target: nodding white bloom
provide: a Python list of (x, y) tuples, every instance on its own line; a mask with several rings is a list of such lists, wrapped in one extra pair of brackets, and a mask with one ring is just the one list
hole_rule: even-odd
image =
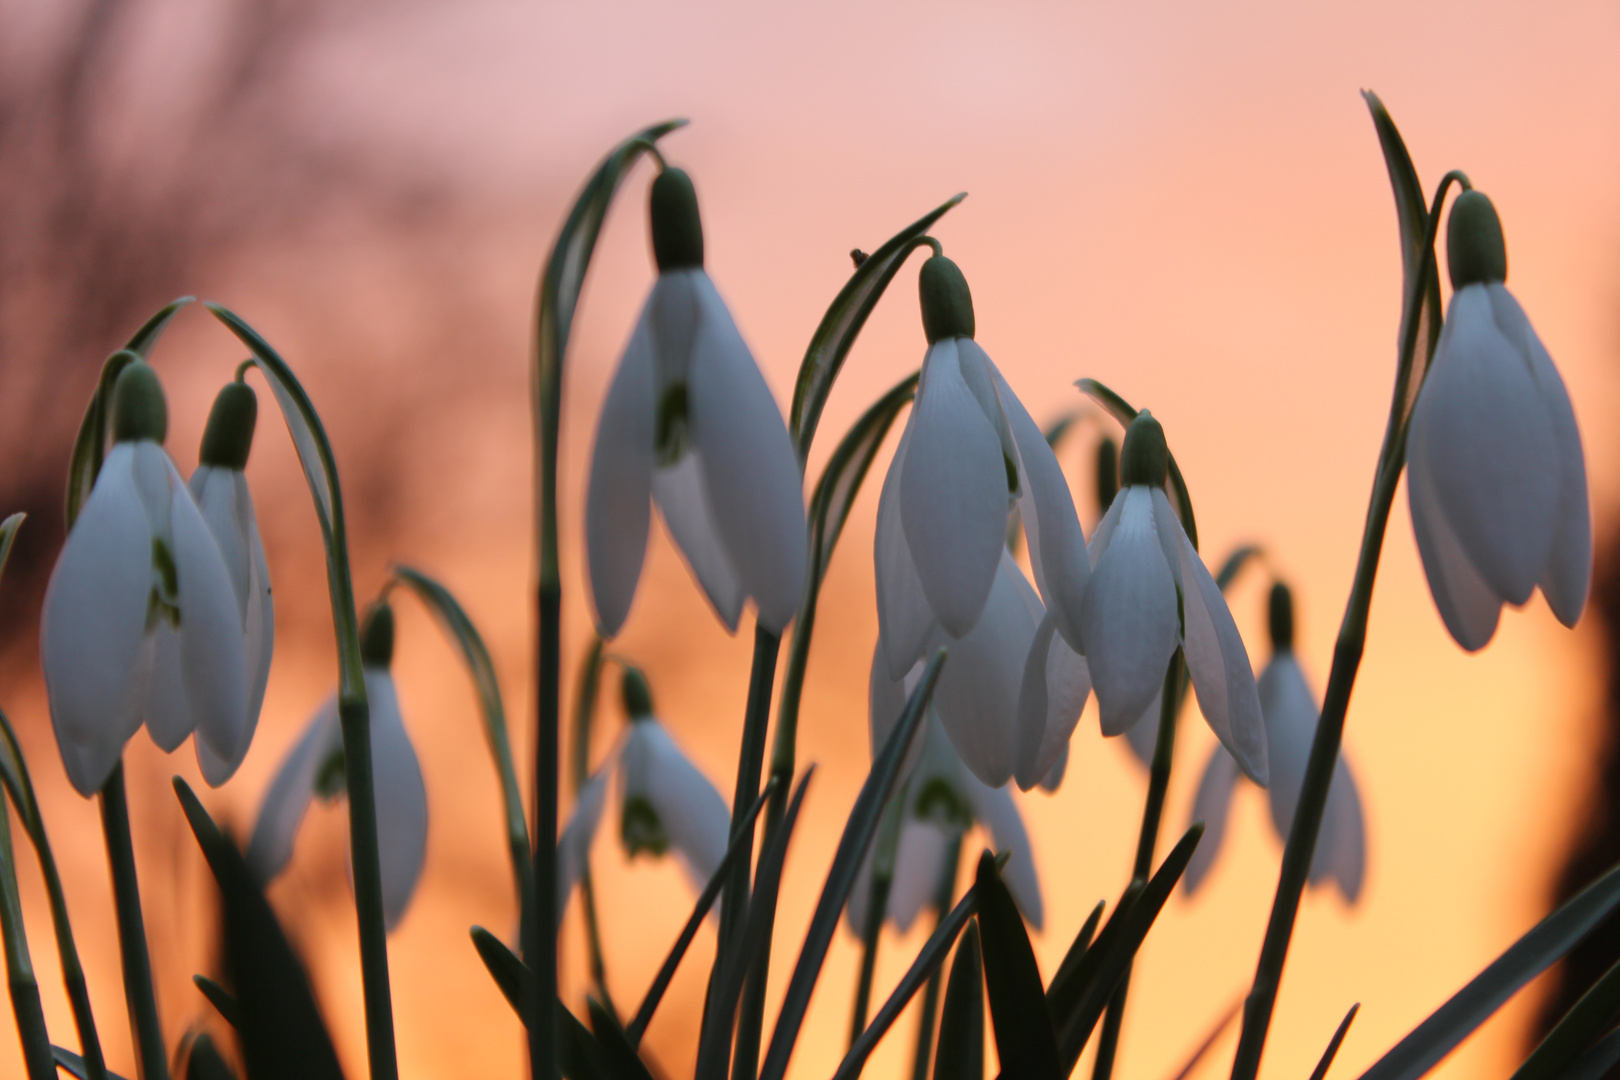
[(716, 871), (728, 847), (731, 817), (724, 799), (705, 775), (688, 759), (652, 713), (650, 694), (638, 673), (627, 671), (624, 683), (626, 704), (631, 720), (629, 732), (619, 756), (621, 804), (621, 839), (627, 853), (633, 857), (645, 851), (658, 856), (674, 850), (695, 889), (701, 891)]
[(890, 677), (900, 679), (927, 651), (936, 627), (951, 639), (967, 639), (991, 601), (1005, 549), (1009, 510), (1017, 505), (1027, 535), (1036, 584), (1054, 614), (1058, 631), (1071, 648), (1079, 649), (1078, 626), (1071, 614), (1079, 611), (1089, 573), (1085, 544), (1067, 483), (1046, 440), (987, 354), (974, 340), (975, 325), (970, 292), (958, 267), (938, 254), (925, 262), (920, 277), (923, 322), (928, 344), (914, 404), (883, 485), (879, 503), (875, 556), (880, 637)]
[(1122, 454), (1122, 488), (1099, 526), (1091, 544), (1092, 573), (1079, 617), (1084, 654), (1097, 698), (1103, 735), (1119, 735), (1143, 720), (1163, 685), (1167, 666), (1178, 645), (1182, 647), (1202, 715), (1248, 776), (1264, 786), (1267, 780), (1266, 733), (1253, 673), (1245, 648), (1223, 596), (1184, 531), (1164, 492), (1169, 456), (1161, 425), (1144, 409), (1129, 426)]
[(223, 760), (240, 760), (249, 732), (246, 722), (249, 693), (242, 622), (230, 574), (217, 542), (161, 444), (166, 432), (166, 406), (161, 386), (150, 366), (135, 360), (121, 372), (114, 386), (112, 412), (114, 443), (58, 558), (46, 593), (41, 630), (41, 653), (53, 724), (69, 779), (87, 797), (101, 788), (120, 759), (124, 745), (146, 721), (154, 737), (171, 749), (195, 728), (202, 745)]
[[(902, 932), (908, 930), (920, 910), (940, 891), (942, 878), (951, 867), (951, 846), (976, 822), (984, 826), (997, 853), (1012, 852), (1003, 876), (1019, 908), (1030, 925), (1040, 930), (1044, 916), (1042, 897), (1028, 834), (1008, 786), (992, 787), (980, 782), (959, 758), (937, 715), (932, 709), (916, 739), (919, 757), (904, 787), (903, 818), (893, 854), (890, 888), (884, 916)], [(866, 922), (880, 837), (868, 852), (851, 893), (847, 913), (851, 930), (860, 935)], [(871, 714), (874, 755), (898, 718), (898, 710), (888, 713), (886, 701), (884, 712)]]
[[(964, 638), (953, 643), (936, 624), (923, 644), (929, 652), (946, 645), (950, 650), (930, 703), (961, 760), (983, 784), (999, 788), (1017, 773), (1021, 782), (1040, 756), (1039, 769), (1026, 787), (1044, 778), (1059, 759), (1085, 700), (1084, 662), (1052, 634), (1052, 616), (1003, 546), (990, 594), (977, 621)], [(898, 678), (891, 676), (885, 641), (880, 638), (874, 657), (869, 689), (872, 717), (898, 717), (924, 666), (919, 660)], [(1042, 698), (1024, 692), (1029, 655), (1034, 646), (1061, 652), (1066, 659), (1052, 666), (1052, 678), (1041, 683)], [(1027, 767), (1020, 761), (1025, 737), (1036, 744)], [(1079, 683), (1071, 680), (1078, 662)]]
[(617, 635), (628, 613), (645, 557), (652, 501), (656, 501), (672, 537), (727, 630), (734, 631), (745, 599), (753, 598), (761, 625), (778, 634), (797, 612), (806, 576), (807, 537), (801, 478), (795, 453), (776, 402), (703, 265), (703, 237), (694, 190), (684, 171), (667, 168), (653, 184), (651, 199), (652, 240), (660, 275), (641, 313), (608, 392), (597, 431), (585, 503), (588, 575), (598, 628), (605, 638)]
[(1415, 535), (1431, 592), (1448, 631), (1465, 650), (1478, 651), (1493, 637), (1503, 602), (1522, 606), (1538, 585), (1561, 623), (1573, 627), (1585, 605), (1591, 577), (1591, 532), (1583, 449), (1569, 397), (1548, 353), (1515, 298), (1505, 289), (1506, 256), (1499, 219), (1487, 196), (1471, 190), (1455, 201), (1448, 224), (1448, 257), (1454, 291), (1430, 370), (1412, 413), (1408, 438), (1408, 494)]
[[(394, 639), (394, 621), (390, 606), (379, 601), (368, 614), (362, 633), (363, 674), (369, 706), (373, 782), (378, 826), (379, 859), (385, 919), (389, 931), (397, 927), (414, 893), (425, 861), (428, 820), (426, 789), (419, 761), (403, 724), (395, 683), (390, 670)], [(291, 858), (296, 835), (312, 797), (332, 800), (345, 791), (343, 743), (337, 694), (324, 701), (277, 772), (264, 799), (247, 852), (247, 862), (262, 883), (270, 881), (283, 870)]]
[(557, 841), (556, 850), (557, 881), (556, 912), (559, 927), (573, 888), (585, 874), (590, 850), (605, 804), (610, 769), (604, 767), (588, 777), (576, 795), (575, 804), (568, 821)]
[[(1274, 586), (1269, 604), (1273, 655), (1257, 681), (1266, 726), (1270, 776), (1269, 800), (1273, 826), (1285, 844), (1295, 815), (1321, 711), (1293, 651), (1292, 603), (1287, 587), (1279, 583)], [(1336, 763), (1308, 880), (1314, 885), (1332, 877), (1346, 900), (1354, 904), (1360, 896), (1365, 867), (1365, 826), (1359, 792), (1342, 752)], [(1215, 746), (1195, 798), (1192, 819), (1205, 821), (1206, 831), (1186, 870), (1185, 885), (1189, 895), (1197, 890), (1213, 864), (1223, 840), (1229, 803), (1238, 777), (1238, 765), (1222, 747)]]

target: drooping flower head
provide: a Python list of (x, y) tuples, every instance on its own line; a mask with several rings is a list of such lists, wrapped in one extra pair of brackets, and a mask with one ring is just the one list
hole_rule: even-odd
[(773, 396), (705, 269), (702, 226), (692, 182), (680, 169), (665, 169), (651, 187), (651, 233), (659, 276), (637, 322), (610, 387), (597, 430), (587, 494), (586, 527), (588, 575), (598, 627), (605, 638), (616, 636), (627, 617), (645, 556), (652, 502), (657, 502), (667, 528), (723, 624), (734, 632), (745, 600), (753, 599), (761, 625), (778, 634), (797, 612), (806, 576), (807, 538), (801, 476), (789, 436)]
[[(399, 923), (413, 895), (425, 861), (428, 812), (425, 785), (418, 758), (405, 730), (391, 668), (395, 631), (392, 608), (381, 600), (368, 611), (361, 633), (363, 674), (369, 706), (373, 782), (378, 824), (379, 861), (386, 923), (390, 931)], [(315, 712), (304, 732), (278, 770), (266, 794), (247, 851), (247, 863), (263, 883), (275, 878), (290, 861), (297, 832), (312, 798), (334, 799), (345, 792), (344, 751), (338, 699), (334, 692)]]
[[(1278, 837), (1286, 843), (1297, 807), (1320, 714), (1293, 648), (1294, 626), (1292, 598), (1288, 586), (1278, 581), (1270, 592), (1268, 616), (1273, 655), (1258, 679), (1258, 692), (1266, 727), (1270, 783), (1268, 794), (1273, 825)], [(1342, 751), (1337, 761), (1309, 875), (1312, 885), (1332, 877), (1347, 901), (1354, 904), (1360, 896), (1365, 867), (1365, 826), (1359, 793)], [(1214, 747), (1195, 798), (1191, 819), (1205, 821), (1206, 831), (1186, 870), (1185, 885), (1189, 895), (1199, 888), (1213, 864), (1223, 841), (1229, 803), (1238, 778), (1238, 765), (1222, 746)]]
[(200, 750), (228, 762), (239, 761), (251, 733), (246, 720), (249, 698), (242, 619), (229, 571), (214, 536), (162, 446), (167, 426), (166, 402), (157, 375), (137, 359), (126, 366), (114, 384), (112, 407), (113, 444), (60, 554), (47, 589), (41, 627), (41, 652), (53, 724), (68, 776), (81, 795), (97, 792), (119, 761), (124, 746), (145, 721), (159, 744), (170, 750), (195, 729)]
[(1249, 777), (1264, 785), (1267, 775), (1265, 731), (1252, 669), (1244, 646), (1222, 594), (1188, 538), (1165, 493), (1169, 457), (1163, 429), (1146, 409), (1129, 426), (1121, 456), (1122, 487), (1097, 530), (1090, 547), (1092, 572), (1078, 619), (1083, 651), (1098, 701), (1103, 734), (1117, 736), (1142, 720), (1162, 688), (1169, 662), (1179, 644), (1203, 716)]
[(1017, 504), (1027, 535), (1036, 584), (1047, 605), (1057, 609), (1057, 628), (1071, 647), (1078, 649), (1078, 629), (1068, 612), (1079, 610), (1089, 572), (1085, 545), (1068, 486), (1044, 436), (974, 336), (976, 328), (970, 290), (958, 266), (940, 254), (925, 261), (920, 277), (922, 316), (928, 344), (914, 404), (883, 485), (879, 503), (875, 556), (880, 639), (891, 679), (902, 678), (926, 652), (936, 627), (952, 640), (966, 639), (991, 600), (1003, 556), (1010, 508)]
[(1471, 190), (1455, 200), (1448, 223), (1448, 263), (1454, 291), (1432, 364), (1412, 414), (1407, 444), (1409, 501), (1418, 548), (1435, 603), (1452, 638), (1470, 652), (1484, 647), (1494, 634), (1503, 602), (1522, 606), (1538, 586), (1560, 622), (1573, 627), (1585, 606), (1591, 574), (1591, 533), (1583, 449), (1569, 397), (1545, 347), (1505, 284), (1507, 261), (1500, 220), (1487, 196)]

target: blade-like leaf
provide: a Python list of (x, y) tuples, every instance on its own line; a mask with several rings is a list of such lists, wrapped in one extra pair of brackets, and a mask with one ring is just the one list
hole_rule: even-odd
[[(484, 928), (474, 926), (471, 931), (472, 941), (488, 971), (520, 1022), (526, 1022), (531, 1013), (524, 1000), (536, 992), (536, 981), (531, 971), (497, 938)], [(557, 1051), (558, 1066), (566, 1080), (610, 1080), (602, 1049), (591, 1034), (561, 1002), (557, 1000), (554, 1011), (554, 1021), (558, 1038)]]
[[(1128, 427), (1139, 411), (1099, 380), (1084, 378), (1077, 381), (1076, 386), (1100, 405), (1124, 427)], [(1199, 543), (1195, 518), (1188, 488), (1172, 452), (1169, 456), (1169, 482), (1177, 503), (1177, 511), (1184, 529), (1195, 550)]]
[[(1078, 967), (1088, 951), (1106, 908), (1106, 901), (1099, 901), (1080, 928), (1051, 980), (1046, 994), (1048, 1007), (1054, 1018), (1065, 1014), (1079, 990), (1071, 990)], [(1059, 1002), (1065, 1003), (1060, 1010)]]
[[(1403, 269), (1402, 302), (1403, 308), (1412, 293), (1413, 278), (1422, 265), (1429, 209), (1422, 186), (1402, 137), (1384, 105), (1375, 93), (1363, 90), (1363, 96), (1369, 108), (1382, 149), (1397, 208)], [(1410, 414), (1438, 341), (1442, 323), (1440, 284), (1436, 267), (1431, 259), (1423, 289), (1423, 300), (1416, 315), (1420, 320), (1417, 339), (1419, 347), (1413, 359), (1414, 368), (1408, 382), (1402, 417)], [(1403, 312), (1403, 324), (1413, 313)]]
[[(1106, 955), (1102, 956), (1095, 975), (1080, 997), (1072, 1020), (1061, 1030), (1060, 1075), (1066, 1077), (1072, 1073), (1088, 1038), (1160, 911), (1184, 871), (1204, 831), (1203, 822), (1195, 822), (1169, 854), (1137, 899), (1115, 915), (1124, 921), (1109, 943)], [(1099, 940), (1097, 951), (1102, 952), (1103, 941)]]
[(1620, 1010), (1620, 962), (1608, 969), (1560, 1020), (1513, 1075), (1512, 1080), (1553, 1080), (1563, 1076), (1570, 1067), (1611, 1029)]
[(1037, 963), (1023, 921), (1009, 892), (996, 871), (994, 856), (986, 851), (978, 863), (975, 889), (980, 895), (979, 927), (981, 931), (984, 973), (993, 1030), (1004, 1076), (1033, 1080), (1056, 1080), (1059, 1076), (1058, 1049)]
[[(1188, 1080), (1196, 1068), (1213, 1047), (1226, 1027), (1241, 1013), (1243, 999), (1240, 995), (1212, 1026), (1204, 1038), (1171, 1080)], [(1346, 1020), (1340, 1030), (1348, 1029)], [(1331, 1054), (1325, 1060), (1331, 1061)]]
[(941, 1020), (935, 1062), (934, 1080), (984, 1080), (984, 1013), (981, 951), (977, 926), (970, 924), (963, 936), (948, 980)]
[(798, 375), (789, 416), (789, 429), (803, 470), (823, 407), (849, 350), (887, 286), (911, 252), (924, 243), (923, 237), (936, 221), (966, 197), (965, 191), (950, 199), (891, 238), (858, 265), (847, 283), (834, 299), (812, 337)]
[(1057, 418), (1043, 431), (1043, 435), (1049, 446), (1055, 451), (1062, 440), (1078, 421), (1086, 414), (1080, 410), (1073, 410)]
[(1620, 1029), (1603, 1038), (1574, 1064), (1563, 1076), (1563, 1080), (1603, 1080), (1613, 1068), (1620, 1064)]
[(772, 778), (743, 819), (743, 827), (736, 836), (699, 897), (687, 922), (661, 967), (626, 1032), (632, 1046), (638, 1045), (682, 959), (702, 923), (724, 886), (727, 874), (738, 858), (752, 847), (752, 833), (747, 830), (757, 818), (775, 789), (776, 779)]
[(529, 1014), (523, 1006), (523, 997), (533, 992), (532, 975), (520, 959), (492, 933), (480, 926), (473, 926), (469, 933), (475, 948), (492, 978), (521, 1020)]
[(596, 999), (589, 999), (587, 1003), (591, 1028), (600, 1047), (610, 1080), (653, 1080), (652, 1075), (633, 1047), (615, 1018)]
[(919, 375), (916, 371), (892, 387), (855, 422), (836, 448), (813, 491), (809, 505), (812, 544), (811, 567), (816, 583), (823, 577), (854, 500), (887, 433), (900, 412), (914, 397)]
[(1254, 558), (1263, 554), (1259, 545), (1243, 545), (1234, 550), (1223, 563), (1214, 578), (1218, 588), (1224, 593), (1228, 589), (1245, 566)]
[(224, 1020), (234, 1028), (239, 1027), (240, 1014), (236, 1001), (225, 988), (206, 976), (198, 974), (193, 976), (193, 983), (206, 998)]
[(235, 1074), (206, 1031), (196, 1034), (182, 1050), (185, 1067), (182, 1074), (183, 1080), (235, 1080)]
[(1413, 1080), (1431, 1069), (1530, 980), (1560, 958), (1620, 904), (1620, 867), (1616, 867), (1546, 917), (1389, 1051), (1362, 1076), (1362, 1080)]
[[(65, 1070), (79, 1080), (91, 1080), (91, 1074), (87, 1068), (84, 1059), (79, 1055), (62, 1047), (53, 1045), (52, 1050), (53, 1057), (58, 1067)], [(127, 1080), (122, 1075), (107, 1070), (104, 1075), (111, 1080)]]
[(1140, 897), (1147, 883), (1140, 880), (1133, 880), (1127, 885), (1106, 924), (1102, 928), (1093, 945), (1085, 950), (1067, 972), (1060, 967), (1047, 993), (1048, 1005), (1056, 1030), (1061, 1033), (1074, 1017), (1082, 996), (1095, 979), (1114, 942), (1122, 932), (1129, 909)]
[[(834, 1080), (852, 1080), (860, 1074), (871, 1053), (917, 992), (940, 966), (971, 917), (978, 910), (979, 892), (971, 889), (938, 925), (888, 999), (869, 1025), (855, 1041), (835, 1075)], [(949, 1002), (947, 998), (947, 1023), (950, 1019)]]
[(3, 575), (17, 531), (26, 518), (26, 514), (22, 512), (17, 512), (0, 521), (0, 575)]
[(0, 936), (3, 940), (9, 995), (29, 1080), (52, 1080), (55, 1072), (49, 1038), (38, 986), (29, 950), (15, 871), (15, 855), (12, 843), (10, 817), (4, 800), (0, 800)]
[(183, 809), (219, 887), (222, 897), (226, 967), (234, 986), (238, 1009), (237, 1029), (247, 1074), (253, 1078), (295, 1076), (312, 1080), (340, 1080), (343, 1075), (330, 1036), (321, 1017), (304, 970), (235, 844), (220, 831), (184, 780), (176, 776), (173, 783)]
[(1327, 1073), (1359, 1009), (1359, 1002), (1352, 1005), (1336, 1030), (1321, 1058), (1308, 1080), (1324, 1080)]
[(920, 725), (946, 659), (945, 650), (940, 650), (929, 662), (881, 751), (876, 757), (848, 819), (786, 991), (763, 1066), (759, 1072), (760, 1080), (782, 1080), (803, 1022), (812, 991), (861, 864), (877, 830), (882, 811), (892, 791), (905, 753)]
[(148, 319), (131, 337), (124, 346), (126, 350), (136, 353), (143, 359), (147, 359), (173, 317), (182, 309), (195, 301), (194, 296), (185, 296), (170, 302)]

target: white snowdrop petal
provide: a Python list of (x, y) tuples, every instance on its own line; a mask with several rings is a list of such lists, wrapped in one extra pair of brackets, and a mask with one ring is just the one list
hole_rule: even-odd
[(655, 457), (655, 385), (653, 351), (645, 308), (626, 347), (609, 389), (597, 427), (586, 494), (585, 525), (588, 580), (598, 628), (605, 639), (618, 635), (628, 614), (645, 557), (650, 521), (650, 499)]
[(169, 752), (176, 750), (195, 729), (196, 721), (190, 702), (182, 665), (181, 636), (164, 620), (160, 620), (149, 635), (152, 659), (145, 697), (141, 709), (151, 739), (162, 750)]
[(1238, 764), (1222, 746), (1215, 745), (1205, 769), (1195, 799), (1191, 820), (1205, 822), (1205, 831), (1187, 866), (1184, 877), (1184, 887), (1189, 895), (1195, 893), (1204, 881), (1218, 854), (1224, 838), (1230, 802), (1239, 773)]
[(1018, 719), (1019, 743), (1015, 777), (1020, 788), (1027, 791), (1038, 784), (1046, 786), (1048, 776), (1064, 755), (1090, 692), (1090, 674), (1085, 658), (1074, 652), (1056, 631), (1057, 621), (1050, 608), (1036, 630), (1027, 658), (1021, 685)]
[(778, 634), (796, 615), (804, 591), (808, 559), (808, 539), (801, 477), (796, 456), (778, 405), (727, 309), (706, 274), (693, 279), (700, 305), (700, 320), (692, 353), (688, 388), (690, 436), (705, 474), (705, 491), (717, 533), (743, 589), (756, 603), (760, 624)]
[(1008, 788), (986, 786), (970, 775), (965, 778), (969, 796), (976, 817), (990, 834), (996, 854), (1011, 851), (1011, 856), (1002, 872), (1002, 876), (1018, 907), (1031, 926), (1038, 931), (1042, 929), (1044, 920), (1044, 907), (1031, 844), (1021, 816)]
[(1121, 496), (1123, 492), (1116, 496), (1105, 512), (1094, 533), (1092, 541), (1088, 546), (1088, 560), (1093, 572), (1111, 543), (1123, 512), (1126, 500)]
[(982, 781), (995, 787), (1006, 783), (1013, 775), (1019, 747), (1018, 705), (1025, 664), (1038, 622), (1039, 600), (1018, 567), (1003, 549), (994, 585), (980, 617), (968, 635), (950, 647), (932, 702), (944, 729), (962, 762)]
[(1124, 733), (1125, 740), (1132, 753), (1144, 767), (1150, 767), (1155, 753), (1159, 726), (1162, 717), (1163, 685), (1161, 680), (1160, 688), (1139, 719), (1127, 727)]
[[(1432, 491), (1433, 477), (1429, 467), (1426, 440), (1408, 438), (1409, 456), (1407, 483), (1409, 506), (1415, 539), (1432, 596), (1446, 628), (1456, 642), (1467, 651), (1479, 651), (1490, 641), (1498, 624), (1502, 600), (1480, 574), (1454, 532)], [(1413, 434), (1418, 430), (1415, 416)]]
[(701, 267), (660, 273), (649, 295), (643, 314), (653, 352), (658, 394), (673, 385), (688, 381), (693, 353), (703, 315), (699, 281), (708, 279)]
[(178, 578), (181, 621), (179, 628), (180, 670), (197, 733), (221, 759), (239, 761), (246, 751), (248, 686), (240, 608), (219, 548), (190, 495), (176, 473), (172, 478), (171, 527)]
[(1117, 522), (1089, 581), (1082, 610), (1081, 631), (1090, 672), (1099, 707), (1103, 734), (1117, 736), (1138, 720), (1159, 689), (1177, 642), (1176, 589), (1155, 532), (1149, 490), (1138, 486), (1121, 491), (1114, 504), (1119, 510)]
[(1184, 578), (1181, 544), (1187, 543), (1184, 530), (1163, 488), (1146, 488), (1152, 508), (1154, 531), (1165, 561), (1169, 567), (1177, 590), (1184, 591), (1190, 587)]
[(291, 858), (297, 831), (314, 793), (314, 785), (322, 764), (342, 746), (337, 700), (335, 693), (322, 703), (277, 771), (263, 800), (246, 854), (247, 863), (260, 882), (268, 882), (280, 873)]
[(722, 796), (705, 775), (687, 758), (663, 727), (652, 720), (633, 724), (632, 739), (639, 735), (646, 750), (646, 798), (657, 814), (674, 850), (680, 855), (695, 889), (701, 890), (717, 868), (728, 846), (730, 815)]
[(104, 738), (82, 742), (75, 741), (58, 727), (56, 735), (66, 774), (75, 789), (86, 798), (92, 797), (105, 785), (113, 770), (120, 762), (125, 740)]
[(1558, 445), (1522, 344), (1506, 335), (1494, 315), (1489, 291), (1484, 285), (1471, 285), (1454, 293), (1434, 361), (1414, 409), (1410, 439), (1420, 440), (1434, 498), (1482, 577), (1502, 599), (1517, 605), (1525, 603), (1542, 573), (1551, 544), (1558, 501)]
[(901, 678), (923, 654), (925, 641), (934, 625), (934, 619), (911, 556), (901, 518), (899, 490), (911, 430), (909, 419), (880, 492), (875, 535), (875, 581), (881, 645), (891, 678)]
[(1365, 822), (1359, 794), (1347, 763), (1342, 755), (1336, 765), (1327, 811), (1334, 823), (1331, 857), (1331, 871), (1347, 901), (1353, 905), (1359, 900), (1365, 873), (1366, 851)]
[[(869, 726), (871, 755), (874, 761), (889, 737), (904, 708), (909, 696), (906, 686), (906, 679), (889, 679), (881, 642), (875, 650), (869, 677)], [(920, 757), (925, 739), (922, 734), (927, 724), (919, 724), (904, 757), (895, 782), (897, 788), (906, 782)]]
[(582, 877), (588, 864), (589, 852), (605, 806), (610, 767), (604, 766), (590, 776), (580, 790), (567, 823), (557, 841), (556, 854), (557, 875), (556, 916), (559, 925), (574, 887)]
[(949, 839), (939, 827), (931, 822), (908, 818), (901, 826), (886, 913), (901, 934), (907, 933), (922, 910), (932, 902), (945, 868)]
[[(269, 572), (257, 526), (253, 505), (244, 477), (238, 474), (238, 509), (243, 512), (249, 541), (251, 570), (248, 609), (244, 627), (244, 653), (248, 682), (248, 696), (243, 750), (250, 746), (262, 708), (274, 649), (274, 607)], [(203, 767), (205, 778), (209, 778), (209, 767), (205, 761)], [(210, 783), (222, 783), (226, 776), (216, 781), (210, 778)]]
[(1275, 654), (1260, 675), (1257, 688), (1267, 734), (1267, 750), (1270, 769), (1269, 799), (1273, 823), (1279, 837), (1286, 840), (1294, 817), (1310, 754), (1320, 713), (1314, 697), (1294, 654), (1290, 650)]
[(674, 466), (657, 468), (652, 475), (652, 492), (658, 503), (665, 527), (727, 632), (735, 632), (746, 595), (715, 527), (705, 489), (705, 471), (696, 452), (690, 449)]
[(1184, 586), (1182, 596), (1185, 627), (1185, 654), (1190, 678), (1201, 710), (1208, 723), (1250, 778), (1264, 788), (1268, 775), (1266, 731), (1253, 673), (1243, 642), (1221, 592), (1183, 532), (1177, 528)]
[(1070, 755), (1070, 744), (1065, 742), (1057, 759), (1051, 768), (1041, 780), (1039, 786), (1048, 793), (1055, 793), (1060, 787), (1065, 775)]
[(397, 926), (414, 894), (425, 860), (428, 823), (427, 795), (420, 765), (403, 723), (394, 680), (385, 668), (366, 668), (365, 681), (369, 703), (375, 797), (378, 823), (379, 858), (386, 928), (392, 930)]
[(41, 620), (41, 655), (53, 723), (61, 738), (87, 747), (105, 740), (121, 746), (139, 726), (150, 654), (144, 631), (153, 578), (151, 526), (131, 478), (133, 445), (121, 442), (109, 453), (96, 483), (62, 549), (48, 584)]
[[(1080, 650), (1079, 618), (1091, 565), (1068, 483), (1044, 435), (995, 366), (986, 358), (1014, 442), (1021, 481), (1018, 503), (1029, 545), (1031, 563), (1041, 595), (1058, 620), (1058, 631), (1073, 650)], [(972, 342), (962, 342), (960, 349), (977, 348)]]
[(963, 380), (954, 340), (934, 344), (927, 354), (909, 428), (909, 444), (899, 492), (902, 525), (914, 565), (930, 607), (944, 630), (953, 638), (964, 638), (973, 628), (987, 602), (1004, 547), (1009, 504), (1007, 468), (1000, 441)]

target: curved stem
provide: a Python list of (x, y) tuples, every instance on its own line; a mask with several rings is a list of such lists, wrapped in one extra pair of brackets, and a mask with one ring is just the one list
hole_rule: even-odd
[[(604, 644), (600, 637), (595, 637), (582, 662), (576, 690), (570, 761), (570, 784), (576, 800), (589, 776), (591, 734), (598, 696)], [(587, 852), (579, 877), (580, 896), (585, 925), (590, 971), (600, 1002), (616, 1020), (619, 1015), (608, 990), (593, 879)]]
[[(925, 992), (920, 1014), (911, 1072), (912, 1080), (927, 1080), (945, 966), (941, 965), (930, 976)], [(952, 907), (961, 854), (963, 834), (957, 830), (949, 842), (933, 905), (936, 913), (935, 931)]]
[(862, 928), (862, 947), (861, 962), (858, 971), (849, 1043), (851, 1049), (866, 1029), (878, 947), (892, 883), (891, 877), (874, 875), (871, 884), (865, 922)]
[(113, 887), (125, 994), (137, 1047), (140, 1080), (168, 1080), (167, 1060), (152, 980), (150, 959), (145, 932), (126, 800), (123, 764), (119, 762), (101, 791), (101, 812)]
[(1408, 389), (1413, 375), (1420, 322), (1419, 314), (1429, 276), (1436, 273), (1434, 245), (1445, 195), (1452, 183), (1468, 184), (1465, 175), (1454, 171), (1442, 178), (1430, 206), (1419, 263), (1407, 290), (1396, 383), (1351, 591), (1339, 631), (1323, 704), (1292, 826), (1285, 848), (1277, 889), (1253, 983), (1245, 1005), (1243, 1025), (1232, 1073), (1233, 1080), (1252, 1080), (1257, 1074), (1303, 890), (1306, 884), (1340, 748), (1349, 701), (1364, 650), (1371, 599), (1388, 518), (1405, 461)]

